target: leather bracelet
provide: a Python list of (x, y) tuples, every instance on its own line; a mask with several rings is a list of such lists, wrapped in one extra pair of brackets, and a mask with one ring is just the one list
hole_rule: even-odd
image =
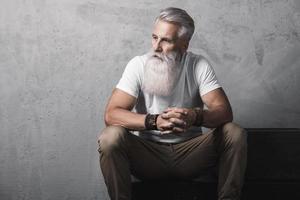
[(157, 124), (156, 122), (159, 115), (157, 114), (147, 114), (145, 120), (144, 125), (145, 123), (146, 130), (158, 130), (157, 128)]
[(197, 126), (201, 126), (203, 122), (203, 109), (199, 107), (197, 107), (193, 109), (195, 111), (196, 115), (196, 119), (193, 125)]

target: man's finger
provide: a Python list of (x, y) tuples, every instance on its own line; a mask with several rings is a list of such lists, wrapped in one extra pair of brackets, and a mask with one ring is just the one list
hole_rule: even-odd
[(166, 108), (168, 109), (164, 110), (164, 113), (173, 112), (185, 114), (187, 114), (187, 110), (184, 108), (170, 107), (172, 108)]
[(175, 126), (184, 127), (185, 127), (186, 123), (185, 121), (177, 118), (170, 118), (169, 121), (173, 123)]
[(172, 122), (169, 122), (165, 123), (161, 125), (160, 126), (161, 129), (171, 129), (175, 126)]
[(179, 113), (175, 112), (171, 111), (173, 112), (164, 113), (160, 116), (164, 119), (166, 119), (175, 118), (182, 119), (186, 116), (182, 113)]

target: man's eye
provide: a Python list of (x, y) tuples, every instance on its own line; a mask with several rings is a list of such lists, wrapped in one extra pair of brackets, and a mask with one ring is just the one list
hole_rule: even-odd
[(173, 43), (173, 40), (168, 39), (164, 39), (163, 41), (169, 43)]

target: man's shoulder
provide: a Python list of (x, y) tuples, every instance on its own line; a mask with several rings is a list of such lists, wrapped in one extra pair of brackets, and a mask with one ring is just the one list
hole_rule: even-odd
[(125, 68), (125, 72), (128, 73), (139, 74), (140, 77), (144, 72), (144, 68), (147, 56), (147, 54), (143, 54), (145, 55), (138, 55), (131, 58), (128, 62)]
[(192, 52), (187, 52), (187, 54), (186, 58), (188, 62), (185, 62), (189, 64), (187, 65), (192, 65), (196, 68), (203, 68), (205, 66), (210, 65), (210, 63), (206, 57), (200, 54), (196, 54)]
[(126, 69), (124, 70), (131, 71), (135, 71), (141, 73), (142, 69), (143, 71), (143, 66), (145, 65), (146, 57), (146, 55), (138, 55), (133, 57), (132, 57), (128, 62), (126, 66)]
[(148, 56), (147, 54), (142, 54), (144, 55), (140, 55), (134, 56), (134, 57), (130, 59), (129, 63), (144, 64), (145, 64), (146, 60)]

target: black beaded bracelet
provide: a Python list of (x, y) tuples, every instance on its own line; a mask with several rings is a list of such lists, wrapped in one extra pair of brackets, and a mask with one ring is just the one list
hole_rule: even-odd
[(158, 130), (157, 127), (157, 126), (156, 122), (159, 115), (157, 114), (147, 114), (145, 120), (145, 126), (147, 130)]

